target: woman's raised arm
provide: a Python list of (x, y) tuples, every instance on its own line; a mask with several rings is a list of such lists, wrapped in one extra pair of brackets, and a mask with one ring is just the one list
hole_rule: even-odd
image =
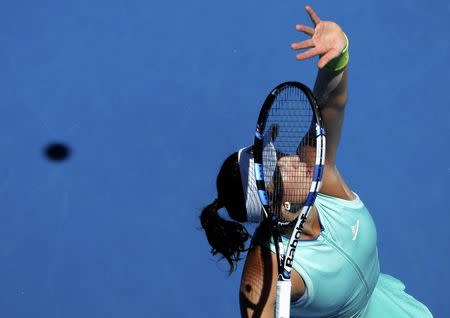
[(348, 41), (340, 26), (334, 22), (321, 20), (311, 7), (305, 7), (315, 27), (314, 28), (304, 25), (297, 25), (295, 29), (310, 36), (307, 40), (291, 44), (293, 50), (306, 50), (296, 55), (296, 60), (301, 60), (319, 56), (318, 67), (319, 68), (314, 88), (314, 93), (319, 103), (327, 137), (326, 165), (321, 192), (346, 199), (353, 198), (353, 195), (339, 174), (335, 164), (336, 154), (340, 138), (344, 116), (344, 111), (348, 96), (347, 91), (347, 81)]

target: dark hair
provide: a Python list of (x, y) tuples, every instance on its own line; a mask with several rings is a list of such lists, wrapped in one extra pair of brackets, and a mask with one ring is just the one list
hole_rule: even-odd
[[(246, 251), (245, 243), (250, 236), (244, 226), (238, 222), (247, 222), (245, 202), (238, 160), (238, 155), (236, 151), (228, 157), (222, 165), (216, 180), (216, 185), (218, 197), (214, 202), (206, 206), (202, 211), (200, 217), (201, 225), (205, 232), (208, 241), (212, 248), (211, 252), (214, 256), (219, 252), (228, 261), (230, 268), (230, 273), (235, 270), (235, 266), (240, 259), (240, 253)], [(234, 221), (228, 221), (224, 219), (218, 214), (218, 209), (225, 207), (229, 215)]]

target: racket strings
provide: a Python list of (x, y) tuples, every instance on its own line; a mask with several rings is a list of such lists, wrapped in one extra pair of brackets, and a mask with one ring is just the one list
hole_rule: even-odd
[(315, 156), (315, 145), (314, 116), (308, 99), (300, 89), (293, 87), (288, 87), (278, 92), (270, 110), (266, 121), (263, 154), (263, 166), (272, 173), (265, 174), (265, 181), (272, 211), (282, 222), (295, 220), (295, 214), (303, 205), (309, 192), (313, 176)]

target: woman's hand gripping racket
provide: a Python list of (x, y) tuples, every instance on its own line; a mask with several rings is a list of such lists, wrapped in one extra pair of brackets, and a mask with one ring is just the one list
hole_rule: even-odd
[[(275, 318), (289, 318), (290, 308), (291, 272), (295, 251), (306, 220), (311, 210), (320, 187), (325, 159), (325, 136), (318, 105), (310, 89), (301, 83), (293, 82), (287, 82), (277, 86), (267, 97), (259, 114), (253, 147), (255, 175), (259, 197), (262, 204), (265, 216), (270, 223), (278, 260), (278, 276)], [(296, 224), (285, 252), (281, 238), (280, 227), (287, 227)]]

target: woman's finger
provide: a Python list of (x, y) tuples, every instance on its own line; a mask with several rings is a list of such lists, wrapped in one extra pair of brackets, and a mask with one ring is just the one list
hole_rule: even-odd
[(320, 58), (318, 62), (318, 66), (320, 69), (322, 68), (330, 62), (330, 61), (338, 56), (339, 56), (339, 52), (337, 50), (333, 49), (332, 49), (329, 51)]
[(313, 35), (315, 31), (313, 28), (303, 25), (296, 25), (296, 30), (302, 32), (303, 32), (311, 36), (313, 36)]
[(321, 20), (312, 8), (308, 6), (305, 7), (305, 8), (315, 26), (320, 23)]
[(312, 38), (301, 42), (291, 44), (291, 48), (295, 50), (302, 49), (304, 49), (315, 46), (314, 45)]
[(316, 48), (313, 48), (301, 53), (300, 53), (296, 55), (296, 59), (299, 60), (308, 59), (317, 55), (319, 55), (322, 53), (320, 49)]

